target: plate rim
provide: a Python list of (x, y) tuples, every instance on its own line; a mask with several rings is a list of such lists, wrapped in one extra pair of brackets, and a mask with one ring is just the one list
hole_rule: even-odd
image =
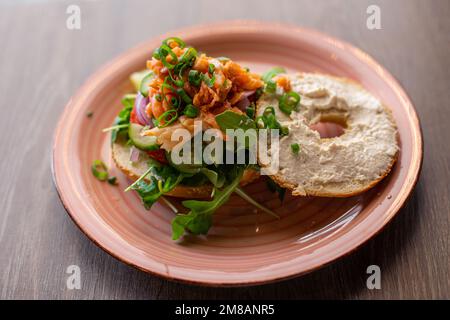
[[(369, 54), (346, 41), (334, 37), (313, 29), (289, 23), (269, 22), (254, 20), (226, 20), (218, 22), (202, 24), (180, 28), (165, 33), (145, 40), (119, 54), (95, 70), (82, 84), (71, 97), (61, 113), (54, 132), (52, 144), (51, 165), (52, 180), (64, 209), (75, 224), (94, 244), (119, 261), (144, 272), (165, 279), (186, 284), (216, 287), (232, 287), (261, 285), (291, 279), (315, 271), (351, 254), (359, 249), (371, 239), (383, 231), (403, 207), (412, 195), (414, 189), (418, 182), (423, 165), (424, 149), (422, 126), (416, 110), (412, 101), (398, 80)], [(57, 142), (64, 119), (73, 101), (94, 79), (119, 61), (125, 56), (143, 47), (147, 47), (149, 43), (164, 39), (168, 36), (175, 34), (188, 35), (193, 37), (207, 33), (212, 33), (231, 29), (230, 32), (238, 33), (256, 27), (261, 28), (260, 32), (270, 29), (274, 29), (305, 33), (318, 37), (318, 42), (325, 41), (332, 41), (340, 45), (344, 50), (349, 51), (355, 56), (364, 56), (364, 64), (371, 64), (371, 69), (376, 68), (382, 72), (384, 80), (389, 82), (389, 86), (395, 88), (396, 93), (403, 99), (403, 104), (407, 105), (410, 112), (408, 118), (412, 128), (415, 129), (417, 141), (414, 145), (418, 151), (418, 158), (412, 159), (411, 166), (408, 171), (414, 169), (413, 178), (405, 190), (398, 195), (399, 200), (395, 207), (391, 206), (385, 211), (391, 211), (379, 228), (367, 234), (350, 249), (345, 252), (338, 253), (323, 263), (318, 263), (312, 267), (276, 277), (266, 277), (260, 280), (219, 281), (213, 282), (197, 279), (171, 275), (146, 268), (137, 264), (109, 249), (84, 228), (71, 211), (64, 197), (58, 181), (58, 175), (55, 168), (55, 155), (57, 147)]]

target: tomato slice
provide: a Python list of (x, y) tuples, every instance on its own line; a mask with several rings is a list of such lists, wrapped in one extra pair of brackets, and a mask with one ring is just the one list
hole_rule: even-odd
[(156, 149), (158, 150), (147, 151), (147, 154), (152, 158), (156, 160), (161, 163), (165, 164), (169, 164), (168, 163), (165, 152), (163, 149)]
[(133, 108), (130, 114), (130, 123), (142, 124), (138, 121), (135, 111), (135, 109)]

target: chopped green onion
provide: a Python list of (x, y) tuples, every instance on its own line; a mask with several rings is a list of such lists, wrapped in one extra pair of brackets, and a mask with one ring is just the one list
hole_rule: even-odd
[(163, 44), (169, 46), (171, 42), (176, 42), (182, 50), (186, 46), (185, 42), (179, 38), (177, 37), (170, 37), (162, 41)]
[(202, 74), (202, 79), (208, 87), (212, 87), (214, 85), (215, 81), (215, 75), (213, 74), (211, 78), (206, 74)]
[(282, 136), (287, 135), (289, 134), (289, 130), (287, 126), (282, 126), (277, 120), (275, 115), (275, 111), (273, 107), (269, 106), (265, 108), (265, 109), (262, 116), (258, 116), (255, 120), (255, 121), (260, 127), (262, 123), (262, 128), (275, 129), (279, 129)]
[(196, 57), (197, 55), (197, 51), (195, 48), (191, 47), (188, 47), (180, 58), (180, 62), (185, 63), (190, 63), (192, 59)]
[(188, 76), (188, 80), (191, 85), (196, 86), (200, 86), (202, 78), (200, 73), (196, 70), (190, 70)]
[(170, 102), (171, 106), (175, 108), (175, 109), (179, 107), (180, 105), (180, 100), (175, 97), (172, 97)]
[(267, 82), (277, 75), (282, 73), (286, 73), (286, 71), (284, 68), (280, 67), (275, 67), (265, 72), (262, 76), (262, 80), (265, 82)]
[(103, 161), (99, 160), (94, 160), (92, 166), (91, 165), (91, 170), (93, 174), (98, 180), (103, 181), (107, 180), (108, 178), (108, 170), (106, 166)]
[(161, 93), (160, 95), (159, 93), (155, 95), (155, 99), (160, 102), (162, 101), (162, 98)]
[[(158, 125), (158, 127), (162, 128), (167, 126), (176, 121), (178, 117), (178, 113), (176, 110), (172, 109), (167, 111), (166, 111), (157, 118), (156, 121)], [(165, 123), (161, 124), (162, 120)]]
[(180, 88), (181, 89), (177, 89), (177, 93), (186, 104), (191, 104), (192, 102), (192, 100), (190, 96), (188, 95), (184, 89)]
[[(166, 68), (170, 70), (173, 69), (178, 62), (178, 58), (176, 54), (174, 53), (170, 47), (164, 44), (159, 48), (159, 53), (160, 59), (163, 64)], [(172, 59), (172, 61), (170, 64), (166, 59), (167, 55), (170, 55)]]
[(276, 89), (276, 83), (274, 81), (270, 80), (267, 83), (266, 81), (265, 88), (265, 92), (270, 93), (275, 93)]
[(158, 60), (161, 60), (160, 48), (156, 48), (153, 53), (152, 56), (154, 58)]
[(185, 115), (190, 118), (194, 118), (198, 115), (199, 111), (197, 107), (196, 107), (191, 104), (190, 104), (185, 107), (184, 112)]
[(294, 154), (298, 154), (300, 150), (300, 147), (298, 143), (295, 143), (291, 144), (291, 149)]
[(86, 113), (86, 117), (91, 118), (92, 117), (94, 113), (91, 111)]
[(208, 68), (208, 72), (209, 74), (213, 74), (215, 70), (215, 68), (214, 64), (210, 63)]
[(291, 92), (286, 93), (280, 98), (279, 103), (279, 107), (281, 111), (288, 115), (290, 115), (292, 111), (296, 109), (300, 101), (300, 95), (295, 92), (291, 91)]
[(179, 87), (183, 87), (184, 85), (184, 81), (181, 79), (175, 79), (173, 76), (171, 71), (169, 69), (168, 75), (169, 73), (170, 80), (172, 81), (175, 86)]

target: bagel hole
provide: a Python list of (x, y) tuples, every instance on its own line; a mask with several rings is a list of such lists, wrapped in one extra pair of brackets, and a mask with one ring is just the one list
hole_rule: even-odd
[(310, 129), (317, 131), (322, 139), (327, 138), (333, 138), (341, 136), (344, 132), (345, 130), (345, 126), (341, 123), (334, 122), (330, 121), (321, 121), (310, 125)]

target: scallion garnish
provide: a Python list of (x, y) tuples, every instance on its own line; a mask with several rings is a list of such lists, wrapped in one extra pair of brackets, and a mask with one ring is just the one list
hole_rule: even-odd
[(277, 75), (282, 73), (286, 73), (286, 71), (284, 68), (280, 67), (275, 67), (265, 72), (262, 76), (262, 80), (265, 82), (267, 82)]
[[(159, 59), (167, 69), (171, 70), (172, 69), (176, 66), (178, 62), (178, 58), (177, 56), (168, 45), (163, 44), (159, 49)], [(173, 60), (169, 63), (167, 60), (167, 56), (170, 55), (172, 59)]]
[(296, 110), (298, 105), (300, 101), (300, 97), (298, 93), (292, 91), (287, 93), (286, 93), (280, 98), (279, 103), (279, 107), (281, 111), (288, 115), (290, 115), (293, 110)]
[(167, 111), (166, 111), (162, 114), (156, 119), (156, 124), (157, 122), (158, 127), (162, 128), (167, 126), (176, 121), (178, 117), (178, 113), (177, 110), (172, 109)]
[(170, 43), (175, 41), (182, 50), (186, 45), (184, 41), (177, 37), (170, 37), (162, 41), (162, 43), (168, 46), (170, 46)]
[(99, 160), (94, 160), (92, 166), (91, 165), (91, 170), (93, 174), (98, 180), (103, 181), (107, 180), (108, 178), (108, 170), (106, 166), (103, 161)]
[(184, 113), (187, 117), (191, 118), (196, 118), (199, 112), (198, 108), (192, 105), (193, 104), (189, 104), (185, 107), (184, 112)]
[(291, 149), (294, 154), (298, 154), (300, 150), (300, 147), (298, 143), (295, 143), (291, 144)]
[(208, 68), (208, 72), (209, 74), (213, 74), (215, 70), (215, 68), (214, 64), (210, 63)]
[(201, 73), (196, 70), (190, 70), (188, 76), (188, 80), (191, 85), (196, 86), (200, 86), (202, 80)]
[(192, 98), (188, 95), (184, 89), (180, 88), (178, 90), (177, 88), (177, 93), (186, 104), (191, 104), (192, 102)]
[(213, 74), (211, 78), (206, 74), (202, 74), (202, 79), (208, 87), (212, 87), (214, 85), (215, 81), (215, 74)]

